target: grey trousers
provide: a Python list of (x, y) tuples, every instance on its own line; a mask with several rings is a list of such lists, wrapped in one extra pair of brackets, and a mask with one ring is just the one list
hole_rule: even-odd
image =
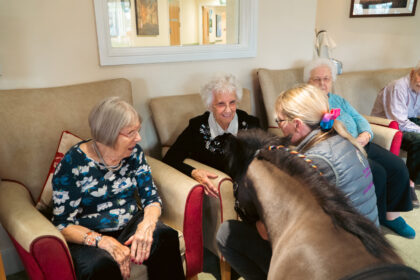
[(240, 221), (233, 220), (229, 220), (222, 223), (217, 234), (217, 241), (219, 249), (227, 261), (236, 272), (241, 276), (247, 280), (262, 279), (267, 279), (267, 278), (272, 252), (271, 246), (269, 242), (261, 238), (255, 226), (250, 225)]

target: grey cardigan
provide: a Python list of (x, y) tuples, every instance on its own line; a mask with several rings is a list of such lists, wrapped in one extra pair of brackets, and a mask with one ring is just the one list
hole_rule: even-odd
[[(335, 135), (317, 144), (304, 153), (309, 158), (316, 164), (323, 175), (329, 182), (336, 185), (349, 199), (354, 207), (363, 215), (375, 223), (379, 228), (378, 214), (375, 190), (372, 176), (368, 161), (358, 149), (349, 141), (339, 135)], [(315, 130), (308, 134), (304, 139), (296, 148), (300, 151), (320, 130)]]

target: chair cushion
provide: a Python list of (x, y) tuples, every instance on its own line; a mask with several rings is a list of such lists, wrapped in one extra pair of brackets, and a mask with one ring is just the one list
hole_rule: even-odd
[(56, 151), (55, 156), (50, 166), (46, 179), (39, 197), (36, 203), (36, 208), (47, 217), (51, 216), (52, 210), (52, 178), (55, 170), (58, 164), (62, 159), (67, 151), (73, 146), (82, 140), (82, 139), (68, 131), (63, 131), (60, 138), (58, 146)]

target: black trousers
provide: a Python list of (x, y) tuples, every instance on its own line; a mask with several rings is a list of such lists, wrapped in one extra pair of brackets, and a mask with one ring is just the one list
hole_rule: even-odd
[[(163, 279), (185, 279), (179, 248), (179, 242), (178, 233), (173, 229), (167, 226), (159, 221), (153, 234), (153, 241), (149, 258), (144, 263), (147, 267), (148, 275), (148, 279), (162, 280)], [(118, 264), (108, 252), (102, 249), (91, 246), (69, 243), (68, 245), (73, 261), (76, 273), (77, 279), (123, 279)], [(135, 233), (137, 226), (143, 219), (143, 212), (139, 212), (134, 216), (123, 230), (112, 232), (105, 232), (104, 235), (108, 235), (113, 237), (123, 244), (131, 236)]]
[(386, 220), (386, 212), (403, 212), (413, 210), (410, 191), (408, 170), (401, 158), (395, 155), (376, 144), (372, 143), (368, 143), (365, 147), (372, 172), (375, 187), (375, 191), (377, 198), (377, 202), (379, 221), (382, 222)]
[[(401, 148), (407, 151), (407, 159), (406, 164), (410, 175), (410, 179), (416, 183), (416, 184), (420, 184), (420, 133), (412, 132), (403, 132), (403, 136)], [(420, 126), (420, 118), (409, 118), (409, 120)]]

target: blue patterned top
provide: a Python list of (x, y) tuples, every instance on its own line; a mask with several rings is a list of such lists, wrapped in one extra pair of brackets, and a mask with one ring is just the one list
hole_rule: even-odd
[(53, 190), (53, 223), (60, 231), (69, 225), (80, 225), (96, 231), (102, 232), (119, 230), (123, 228), (138, 210), (134, 194), (137, 188), (143, 207), (155, 202), (162, 203), (152, 178), (150, 168), (147, 163), (143, 152), (140, 146), (136, 145), (130, 156), (122, 160), (122, 167), (116, 171), (109, 171), (104, 165), (89, 158), (80, 148), (80, 144), (88, 141), (82, 141), (71, 148), (57, 166), (52, 180)]

